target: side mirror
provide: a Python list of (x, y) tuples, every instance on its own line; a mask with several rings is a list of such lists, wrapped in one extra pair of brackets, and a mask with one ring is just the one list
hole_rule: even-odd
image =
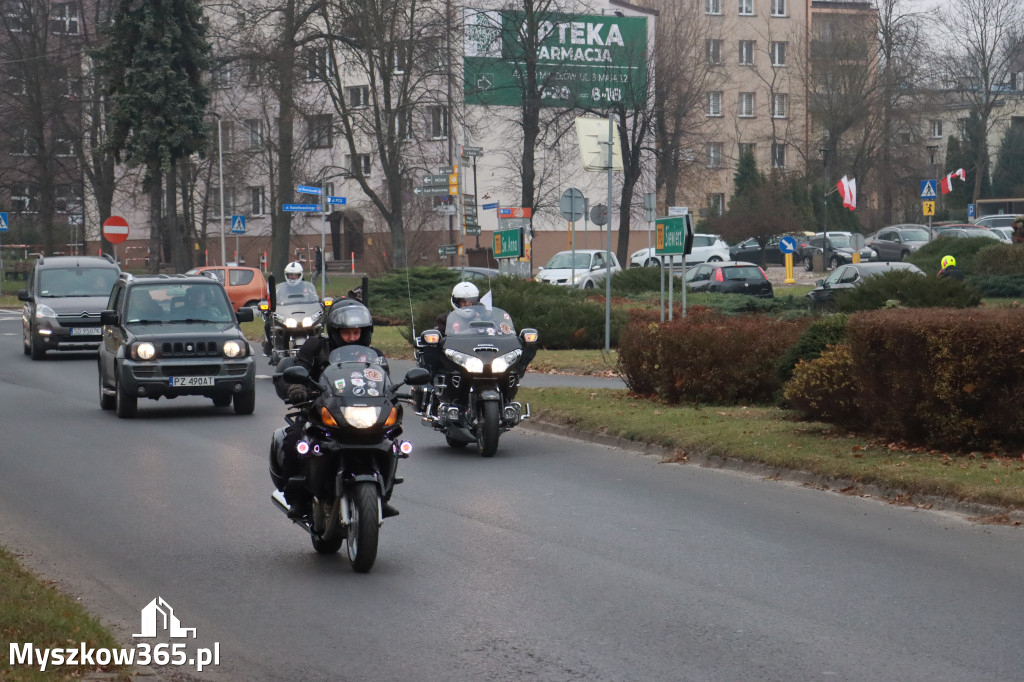
[(539, 335), (536, 329), (530, 328), (523, 328), (520, 333), (520, 337), (525, 344), (536, 344), (539, 338)]
[(820, 279), (816, 280), (816, 286), (819, 287), (823, 287), (824, 285), (824, 281), (823, 279)]
[(277, 300), (276, 299), (276, 280), (274, 275), (270, 274), (268, 278), (268, 301), (269, 311), (273, 313), (276, 309)]
[(330, 307), (334, 304), (334, 299), (331, 297), (324, 297), (323, 300), (323, 304), (325, 308), (325, 309)]
[(239, 309), (236, 313), (236, 318), (239, 323), (250, 322), (254, 320), (254, 313), (252, 307), (244, 307)]
[(282, 377), (285, 383), (290, 384), (299, 384), (308, 382), (310, 378), (308, 371), (303, 367), (293, 365), (284, 370)]
[(424, 385), (430, 382), (431, 378), (431, 374), (428, 369), (416, 367), (410, 370), (405, 374), (404, 383), (407, 385)]
[(102, 310), (100, 317), (102, 325), (109, 325), (113, 326), (118, 324), (118, 314), (116, 310)]
[(20, 301), (29, 302), (32, 300), (27, 290), (23, 289), (19, 290), (17, 296)]
[(437, 345), (440, 341), (441, 333), (435, 329), (425, 330), (421, 335), (421, 340), (424, 345)]

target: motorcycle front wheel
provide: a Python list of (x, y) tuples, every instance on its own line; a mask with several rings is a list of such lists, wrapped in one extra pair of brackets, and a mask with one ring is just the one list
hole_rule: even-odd
[(364, 573), (369, 571), (374, 564), (378, 548), (379, 530), (378, 516), (379, 498), (377, 486), (370, 482), (360, 482), (353, 487), (347, 498), (351, 523), (348, 528), (347, 537), (347, 549), (349, 558), (355, 571)]
[(499, 405), (497, 401), (487, 401), (481, 403), (476, 430), (478, 450), (482, 457), (493, 457), (497, 449), (499, 437)]

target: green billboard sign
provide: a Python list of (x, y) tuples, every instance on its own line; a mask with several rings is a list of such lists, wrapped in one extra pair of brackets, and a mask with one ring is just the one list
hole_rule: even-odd
[[(551, 107), (576, 107), (598, 109), (646, 98), (647, 66), (647, 18), (606, 15), (575, 15), (543, 12), (539, 22), (536, 47), (537, 81), (541, 94), (541, 105)], [(521, 104), (526, 70), (526, 46), (524, 42), (524, 13), (518, 12), (466, 8), (465, 12), (464, 85), (466, 104), (502, 106), (517, 106)]]
[(522, 256), (522, 240), (521, 235), (522, 231), (519, 227), (514, 229), (500, 230), (494, 232), (493, 243), (493, 256), (495, 259), (508, 258), (518, 258)]
[(655, 254), (660, 255), (685, 254), (689, 253), (687, 246), (688, 236), (692, 245), (692, 229), (689, 225), (689, 215), (675, 217), (657, 218), (655, 228)]

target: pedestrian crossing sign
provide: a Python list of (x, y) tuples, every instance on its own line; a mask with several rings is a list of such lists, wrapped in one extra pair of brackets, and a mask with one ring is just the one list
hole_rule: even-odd
[(8, 216), (8, 212), (0, 212), (0, 232), (8, 231), (9, 227)]
[(245, 219), (245, 215), (232, 215), (231, 232), (235, 234), (242, 234), (246, 232)]
[(935, 201), (923, 201), (923, 215), (928, 216), (934, 216), (935, 212)]
[(935, 199), (937, 195), (936, 188), (936, 182), (933, 180), (921, 180), (921, 193), (920, 195), (922, 199)]

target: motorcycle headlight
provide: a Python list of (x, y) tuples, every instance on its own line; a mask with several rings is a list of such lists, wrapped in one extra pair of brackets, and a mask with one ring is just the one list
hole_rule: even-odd
[(521, 350), (515, 350), (493, 360), (491, 364), (491, 369), (493, 373), (501, 373), (506, 371), (517, 362), (521, 354)]
[(289, 317), (284, 320), (284, 325), (288, 328), (298, 328), (298, 321), (293, 317)]
[(380, 406), (347, 406), (342, 408), (342, 415), (346, 422), (354, 428), (361, 429), (370, 428), (376, 424), (380, 415)]
[(468, 373), (483, 373), (484, 369), (483, 361), (477, 357), (451, 349), (447, 349), (444, 354), (456, 364), (464, 368)]
[(155, 347), (151, 342), (141, 342), (133, 345), (131, 351), (133, 358), (143, 360), (149, 360), (156, 356)]
[(236, 340), (229, 340), (224, 343), (223, 350), (224, 355), (229, 358), (234, 358), (244, 356), (245, 351), (241, 343)]
[(35, 315), (36, 318), (56, 318), (57, 316), (54, 310), (48, 306), (43, 304), (38, 304), (36, 308)]
[(301, 327), (306, 328), (313, 326), (315, 319), (311, 316), (304, 316), (301, 321)]

